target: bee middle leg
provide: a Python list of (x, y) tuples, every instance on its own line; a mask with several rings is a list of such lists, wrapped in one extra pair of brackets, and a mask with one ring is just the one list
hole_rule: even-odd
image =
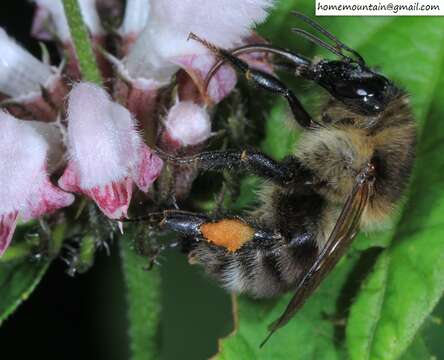
[(256, 151), (246, 150), (230, 150), (226, 151), (210, 151), (199, 153), (195, 155), (187, 157), (177, 157), (167, 154), (158, 154), (162, 157), (177, 164), (190, 165), (195, 165), (200, 169), (206, 171), (220, 171), (224, 170), (239, 171), (248, 171), (253, 174), (272, 181), (277, 184), (282, 186), (299, 183), (301, 185), (310, 182), (312, 177), (310, 171), (302, 166), (297, 158), (293, 157), (289, 157), (283, 161), (276, 161), (264, 154)]

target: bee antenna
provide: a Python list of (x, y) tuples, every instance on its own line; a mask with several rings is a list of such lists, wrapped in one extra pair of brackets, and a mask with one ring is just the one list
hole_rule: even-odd
[[(318, 23), (313, 20), (304, 14), (296, 11), (292, 11), (291, 14), (296, 17), (300, 19), (309, 25), (313, 28), (318, 31), (331, 40), (335, 43), (337, 50), (341, 49), (349, 52), (355, 56), (357, 60), (361, 65), (365, 65), (365, 61), (363, 58), (356, 50), (352, 49), (343, 43), (335, 36), (324, 28)], [(317, 44), (331, 51), (331, 49), (326, 47), (320, 43)], [(326, 43), (317, 38), (312, 35), (312, 37), (316, 39), (325, 44)], [(341, 53), (341, 56), (346, 58), (346, 56)]]
[(312, 34), (302, 29), (298, 28), (292, 28), (291, 31), (305, 38), (316, 45), (320, 46), (328, 50), (336, 55), (341, 57), (344, 58), (348, 58), (348, 57), (344, 55), (341, 51), (329, 44)]

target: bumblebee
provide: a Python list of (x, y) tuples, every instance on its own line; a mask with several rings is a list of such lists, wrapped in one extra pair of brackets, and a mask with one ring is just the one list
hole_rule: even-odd
[[(314, 21), (299, 13), (293, 13), (328, 38), (327, 42), (302, 29), (293, 29), (294, 32), (337, 55), (337, 60), (311, 60), (291, 51), (266, 44), (248, 45), (229, 51), (220, 49), (191, 33), (191, 38), (200, 42), (212, 51), (219, 60), (209, 72), (206, 83), (223, 63), (230, 64), (249, 81), (263, 89), (282, 96), (287, 100), (295, 122), (304, 130), (293, 154), (281, 161), (276, 161), (259, 152), (242, 149), (238, 150), (203, 152), (193, 156), (180, 158), (162, 153), (169, 161), (186, 166), (193, 165), (205, 171), (245, 171), (266, 179), (268, 184), (260, 206), (246, 217), (232, 216), (215, 216), (178, 210), (168, 210), (161, 213), (163, 228), (182, 234), (186, 243), (190, 263), (199, 264), (227, 290), (260, 298), (272, 297), (290, 291), (296, 292), (280, 319), (271, 325), (269, 336), (276, 330), (287, 323), (341, 258), (360, 229), (369, 229), (387, 219), (406, 188), (412, 169), (415, 153), (416, 130), (407, 94), (386, 77), (370, 68), (356, 51), (348, 47)], [(325, 89), (329, 95), (319, 117), (315, 119), (307, 112), (291, 89), (273, 75), (250, 67), (238, 56), (252, 52), (267, 52), (282, 57), (291, 65), (294, 75), (313, 82)]]

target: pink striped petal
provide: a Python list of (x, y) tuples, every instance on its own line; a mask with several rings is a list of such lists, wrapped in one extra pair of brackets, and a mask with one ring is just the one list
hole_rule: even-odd
[(132, 195), (132, 186), (133, 182), (131, 178), (127, 178), (122, 181), (109, 183), (103, 186), (98, 186), (88, 190), (84, 190), (84, 194), (91, 198), (99, 207), (105, 215), (111, 219), (119, 219), (126, 218), (129, 205)]
[(142, 145), (141, 149), (139, 150), (141, 159), (139, 164), (134, 175), (134, 180), (138, 188), (144, 192), (147, 192), (152, 183), (157, 179), (160, 174), (163, 167), (163, 161), (149, 149), (146, 145)]
[(79, 172), (75, 162), (70, 161), (62, 176), (58, 182), (59, 186), (66, 191), (79, 193), (85, 195), (95, 202), (97, 205), (106, 216), (112, 219), (120, 219), (127, 216), (127, 212), (132, 194), (132, 179), (128, 177), (121, 181), (115, 182), (110, 182), (106, 184), (86, 189), (85, 188), (81, 188)]

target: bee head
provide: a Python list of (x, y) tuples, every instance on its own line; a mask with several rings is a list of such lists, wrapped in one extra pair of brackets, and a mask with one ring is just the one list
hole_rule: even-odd
[(322, 61), (313, 66), (311, 76), (314, 81), (323, 87), (335, 98), (343, 103), (355, 112), (367, 115), (376, 115), (384, 110), (387, 105), (396, 93), (397, 89), (390, 80), (372, 70), (363, 64), (358, 62), (345, 60), (337, 60), (333, 61)]

